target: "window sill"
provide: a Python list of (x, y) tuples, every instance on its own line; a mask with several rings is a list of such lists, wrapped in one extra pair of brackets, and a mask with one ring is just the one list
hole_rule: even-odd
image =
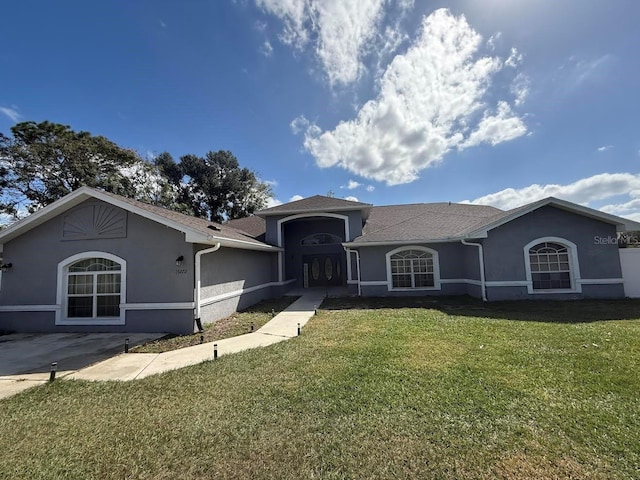
[(80, 326), (97, 326), (120, 325), (125, 325), (125, 318), (116, 318), (86, 319), (82, 319), (63, 319), (56, 321), (55, 325), (59, 325), (63, 326), (65, 325)]
[(582, 293), (581, 290), (573, 289), (557, 289), (539, 290), (541, 289), (535, 290), (533, 289), (528, 292), (531, 294), (565, 294)]
[(440, 286), (435, 286), (433, 287), (419, 287), (413, 288), (409, 287), (403, 288), (388, 288), (388, 291), (395, 292), (402, 292), (423, 291), (434, 291), (441, 290)]

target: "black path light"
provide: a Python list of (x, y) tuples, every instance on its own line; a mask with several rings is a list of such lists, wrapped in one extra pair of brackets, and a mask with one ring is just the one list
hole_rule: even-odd
[(214, 344), (214, 348), (213, 355), (214, 360), (216, 360), (218, 357), (218, 345), (216, 344)]
[(51, 368), (50, 373), (49, 382), (53, 382), (55, 379), (57, 368), (57, 362), (52, 362), (51, 364)]

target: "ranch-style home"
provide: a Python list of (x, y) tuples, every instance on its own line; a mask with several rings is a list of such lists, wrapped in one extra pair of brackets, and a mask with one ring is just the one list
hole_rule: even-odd
[(620, 298), (625, 296), (618, 244), (607, 240), (626, 230), (640, 230), (638, 223), (551, 197), (508, 211), (480, 205), (441, 203), (379, 206), (318, 195), (263, 210), (251, 217), (217, 224), (84, 186), (1, 232), (2, 270), (0, 281), (0, 330), (18, 332), (95, 332), (134, 331), (192, 333), (198, 324), (214, 321), (265, 298), (280, 295), (290, 289), (334, 287), (354, 295), (469, 295), (486, 300)]

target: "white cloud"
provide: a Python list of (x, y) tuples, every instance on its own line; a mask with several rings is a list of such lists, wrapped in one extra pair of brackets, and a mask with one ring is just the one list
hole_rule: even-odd
[(270, 57), (273, 53), (273, 48), (271, 44), (267, 39), (262, 45), (260, 48), (260, 53), (267, 57)]
[(10, 119), (15, 122), (18, 122), (21, 118), (22, 117), (15, 107), (13, 108), (0, 106), (0, 112), (7, 116)]
[(495, 34), (491, 35), (487, 41), (487, 45), (493, 52), (497, 47), (497, 45), (500, 40), (502, 36), (502, 32), (496, 32)]
[(514, 97), (514, 105), (518, 106), (522, 105), (525, 101), (530, 91), (530, 81), (528, 77), (521, 73), (519, 73), (514, 79), (510, 87), (510, 90)]
[(269, 208), (277, 206), (282, 204), (283, 203), (279, 200), (273, 197), (269, 197), (267, 200), (267, 203), (266, 208)]
[(344, 198), (346, 199), (345, 200), (357, 202), (359, 201), (357, 197), (353, 196), (348, 196)]
[(496, 115), (489, 115), (485, 114), (484, 118), (480, 121), (478, 127), (469, 137), (467, 141), (459, 145), (460, 149), (478, 145), (482, 143), (488, 143), (495, 145), (518, 137), (526, 133), (527, 129), (524, 123), (519, 117), (515, 116), (506, 102), (502, 101), (498, 103)]
[(570, 57), (566, 63), (560, 67), (561, 75), (564, 84), (562, 87), (569, 91), (588, 82), (596, 82), (603, 79), (609, 67), (614, 60), (613, 56), (607, 54), (599, 57), (587, 59), (574, 56)]
[(165, 27), (166, 29), (167, 25), (161, 18), (159, 21), (159, 26), (164, 29)]
[(355, 189), (361, 186), (362, 186), (362, 184), (358, 182), (353, 180), (349, 180), (348, 184), (340, 187), (341, 189), (345, 189), (345, 188), (350, 190)]
[(615, 146), (611, 145), (604, 145), (597, 148), (598, 153), (599, 152), (603, 152), (611, 149)]
[(373, 192), (375, 189), (376, 188), (372, 185), (367, 185), (366, 190), (368, 192)]
[(292, 122), (291, 120), (290, 127), (293, 134), (298, 134), (304, 131), (309, 127), (310, 123), (303, 115), (296, 117)]
[(264, 183), (271, 187), (275, 187), (279, 185), (279, 182), (276, 180), (263, 180), (263, 184)]
[(497, 57), (478, 57), (478, 51), (481, 45), (481, 36), (471, 28), (463, 16), (455, 17), (447, 10), (441, 9), (424, 18), (420, 34), (404, 55), (397, 55), (389, 65), (380, 81), (379, 95), (362, 106), (353, 120), (340, 122), (332, 131), (323, 131), (312, 123), (305, 132), (304, 147), (315, 157), (317, 165), (323, 168), (339, 166), (363, 177), (385, 182), (389, 185), (406, 183), (416, 180), (420, 171), (437, 163), (452, 149), (487, 143), (493, 145), (513, 139), (528, 132), (525, 124), (511, 109), (507, 102), (501, 100), (492, 109), (486, 105), (486, 98), (493, 76), (504, 67), (504, 62)]
[[(383, 6), (386, 0), (364, 0), (354, 1), (326, 0), (256, 0), (257, 5), (266, 12), (276, 16), (282, 20), (284, 28), (279, 38), (282, 42), (295, 48), (300, 51), (312, 40), (315, 54), (322, 65), (330, 85), (347, 84), (357, 80), (363, 69), (362, 59), (376, 34), (378, 26), (383, 16)], [(401, 7), (406, 8), (412, 6), (412, 2), (403, 1)]]
[(551, 196), (589, 206), (594, 202), (600, 202), (610, 198), (622, 196), (628, 197), (629, 201), (601, 206), (599, 209), (605, 212), (640, 220), (640, 174), (622, 173), (604, 173), (581, 179), (572, 183), (563, 185), (555, 184), (540, 185), (536, 184), (518, 189), (510, 188), (468, 201), (462, 202), (487, 205), (491, 205), (501, 209), (507, 210)]
[(510, 55), (505, 62), (505, 65), (515, 68), (521, 64), (523, 60), (523, 55), (514, 47), (511, 48), (511, 53)]
[(609, 204), (601, 207), (600, 210), (612, 214), (629, 218), (635, 221), (640, 222), (640, 198), (636, 197), (627, 202), (620, 203), (616, 204)]
[(304, 199), (304, 197), (300, 195), (296, 194), (297, 195), (293, 195), (289, 200), (289, 202), (297, 201), (300, 200)]

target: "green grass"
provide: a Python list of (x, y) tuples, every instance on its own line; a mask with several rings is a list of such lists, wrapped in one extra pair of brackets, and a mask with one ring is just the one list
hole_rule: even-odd
[(297, 338), (266, 348), (254, 350), (131, 383), (60, 381), (0, 401), (0, 478), (262, 479), (507, 478), (639, 478), (640, 398), (640, 301), (482, 304), (468, 301), (386, 300), (328, 300)]
[(299, 298), (295, 296), (285, 296), (277, 298), (264, 300), (240, 312), (235, 313), (228, 317), (209, 324), (204, 325), (203, 332), (190, 335), (183, 335), (179, 336), (171, 335), (146, 344), (134, 347), (130, 352), (137, 353), (161, 353), (199, 344), (201, 335), (204, 343), (250, 333), (252, 323), (255, 331)]

